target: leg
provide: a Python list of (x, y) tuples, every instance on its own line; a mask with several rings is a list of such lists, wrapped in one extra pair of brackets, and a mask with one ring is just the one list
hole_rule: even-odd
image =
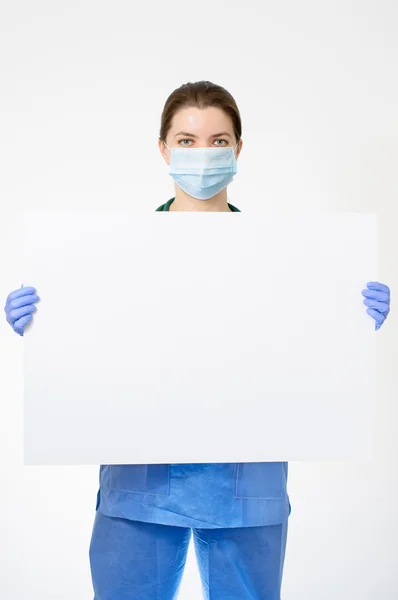
[(204, 593), (205, 600), (280, 600), (280, 594), (286, 546), (287, 530), (288, 522), (284, 524), (260, 527), (253, 527), (218, 529), (194, 529), (194, 542)]
[(177, 596), (185, 564), (191, 533), (191, 528), (167, 526), (109, 517), (97, 512), (90, 547), (90, 560), (92, 579), (96, 600), (174, 600)]

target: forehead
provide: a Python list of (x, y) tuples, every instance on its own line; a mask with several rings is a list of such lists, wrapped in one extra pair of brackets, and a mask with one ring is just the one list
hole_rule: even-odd
[(171, 134), (181, 130), (194, 134), (209, 135), (216, 132), (225, 131), (229, 132), (233, 135), (233, 125), (232, 120), (229, 115), (225, 113), (222, 109), (215, 107), (209, 107), (202, 109), (195, 107), (188, 107), (178, 110), (172, 120), (170, 131)]

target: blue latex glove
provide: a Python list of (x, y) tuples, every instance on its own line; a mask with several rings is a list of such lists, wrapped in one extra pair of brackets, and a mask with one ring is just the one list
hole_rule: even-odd
[(366, 289), (362, 291), (363, 296), (365, 296), (364, 304), (368, 307), (366, 312), (376, 321), (375, 328), (377, 331), (382, 326), (390, 311), (390, 289), (386, 285), (376, 282), (369, 282)]
[(24, 328), (32, 318), (32, 314), (37, 308), (34, 303), (40, 299), (36, 294), (35, 288), (31, 287), (21, 287), (21, 288), (10, 293), (7, 298), (5, 307), (6, 319), (16, 333), (23, 336), (24, 332)]

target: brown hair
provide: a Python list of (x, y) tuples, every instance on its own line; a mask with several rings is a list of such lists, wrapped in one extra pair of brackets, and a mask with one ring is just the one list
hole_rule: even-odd
[(241, 117), (236, 102), (230, 93), (224, 88), (209, 81), (201, 81), (193, 83), (190, 82), (182, 85), (173, 91), (167, 99), (161, 117), (161, 124), (159, 138), (161, 141), (165, 142), (173, 117), (180, 109), (188, 107), (196, 107), (201, 109), (209, 107), (216, 107), (222, 109), (232, 120), (234, 132), (237, 142), (240, 140), (242, 132)]

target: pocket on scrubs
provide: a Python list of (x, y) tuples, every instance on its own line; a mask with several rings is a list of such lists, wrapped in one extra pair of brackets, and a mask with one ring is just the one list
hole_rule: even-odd
[(235, 498), (248, 499), (282, 499), (285, 487), (285, 483), (283, 477), (283, 463), (277, 462), (262, 462), (260, 463), (238, 463), (236, 473)]
[(161, 495), (168, 496), (170, 493), (170, 464), (157, 464), (143, 465), (107, 465), (108, 473), (108, 489), (119, 492), (127, 492), (156, 495)]

